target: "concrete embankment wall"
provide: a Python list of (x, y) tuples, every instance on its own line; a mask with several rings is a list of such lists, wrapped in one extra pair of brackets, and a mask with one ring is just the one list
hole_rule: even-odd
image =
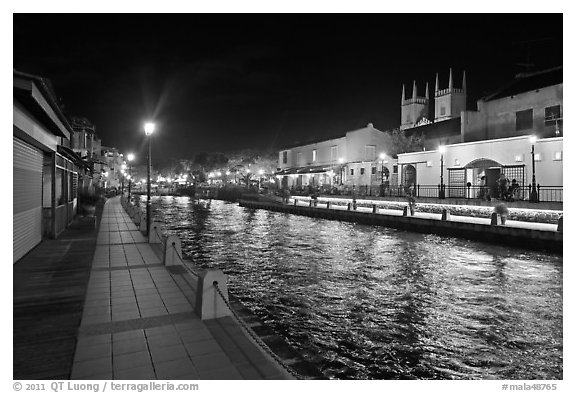
[(239, 204), (243, 207), (262, 209), (301, 215), (318, 218), (355, 222), (368, 225), (379, 225), (404, 230), (465, 238), (473, 240), (512, 245), (524, 248), (562, 253), (563, 243), (563, 232), (537, 230), (511, 227), (503, 225), (496, 226), (456, 221), (444, 221), (425, 218), (379, 214), (348, 210), (335, 210), (302, 206), (285, 205), (253, 201), (240, 200)]

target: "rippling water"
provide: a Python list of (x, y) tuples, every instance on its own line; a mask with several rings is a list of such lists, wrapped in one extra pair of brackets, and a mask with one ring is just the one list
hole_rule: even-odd
[(213, 201), (210, 206), (194, 204), (186, 197), (157, 197), (152, 199), (154, 215), (165, 222), (168, 232), (179, 234), (184, 252), (198, 266), (222, 268), (230, 277), (229, 288), (241, 301), (330, 378), (361, 379), (562, 379), (562, 257), (460, 239), (407, 232), (387, 228), (311, 218), (261, 210), (246, 209), (232, 203)]

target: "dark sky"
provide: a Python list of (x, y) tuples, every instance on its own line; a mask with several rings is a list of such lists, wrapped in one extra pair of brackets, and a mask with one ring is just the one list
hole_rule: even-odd
[(440, 72), (441, 87), (447, 87), (449, 66), (453, 68), (456, 87), (460, 87), (462, 71), (467, 70), (469, 108), (481, 96), (497, 88), (525, 69), (521, 63), (533, 63), (536, 70), (562, 64), (562, 14), (513, 14), (491, 15), (430, 14), (426, 15), (399, 14), (281, 15), (141, 14), (29, 15), (15, 14), (14, 19), (14, 68), (49, 78), (68, 113), (87, 118), (95, 124), (105, 146), (116, 146), (124, 152), (140, 150), (144, 139), (142, 124), (146, 119), (154, 119), (159, 126), (154, 138), (154, 158), (163, 159), (174, 157), (184, 158), (203, 151), (229, 151), (242, 148), (270, 148), (307, 140), (342, 136), (346, 131), (373, 123), (376, 128), (384, 130), (399, 126), (401, 86), (407, 84), (407, 94), (411, 95), (412, 80), (416, 79), (422, 96), (426, 80), (433, 92), (436, 72)]

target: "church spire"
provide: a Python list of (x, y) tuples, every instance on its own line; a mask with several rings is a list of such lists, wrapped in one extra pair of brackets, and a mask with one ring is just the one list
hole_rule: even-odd
[(417, 89), (416, 82), (414, 79), (413, 86), (413, 94), (412, 98), (415, 99), (416, 99), (417, 95)]
[(462, 88), (464, 92), (465, 95), (466, 93), (466, 72), (464, 69), (463, 76)]
[(405, 86), (403, 83), (402, 90), (402, 95), (401, 104), (404, 104), (405, 98)]
[(426, 83), (425, 98), (428, 99), (429, 99), (429, 86), (427, 81)]
[(449, 89), (452, 90), (453, 88), (453, 81), (452, 72), (452, 68), (450, 68), (449, 81)]
[(439, 90), (439, 77), (437, 72), (436, 75), (435, 90), (435, 92), (436, 94)]

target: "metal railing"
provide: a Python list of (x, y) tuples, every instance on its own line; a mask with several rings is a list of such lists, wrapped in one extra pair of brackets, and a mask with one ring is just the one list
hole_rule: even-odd
[[(519, 186), (512, 191), (507, 190), (503, 194), (498, 186), (462, 185), (452, 185), (444, 184), (442, 188), (444, 192), (444, 198), (474, 199), (487, 200), (497, 199), (511, 201), (529, 201), (532, 188), (531, 184)], [(338, 188), (332, 187), (304, 188), (292, 187), (290, 191), (291, 196), (309, 196), (317, 194), (327, 196), (331, 195), (354, 196), (358, 198), (369, 197), (406, 197), (408, 193), (407, 187), (399, 185), (394, 186), (386, 185), (371, 186), (369, 185), (362, 185), (355, 187), (346, 186)], [(563, 186), (545, 186), (537, 185), (538, 202), (563, 202)], [(416, 184), (413, 191), (415, 197), (422, 198), (439, 198), (441, 194), (441, 185)]]
[(242, 327), (248, 334), (257, 345), (271, 357), (279, 365), (291, 375), (297, 379), (303, 379), (300, 375), (296, 373), (279, 358), (258, 335), (243, 321), (230, 304), (220, 289), (216, 280), (213, 284), (216, 291), (222, 300), (226, 305), (235, 319)]

